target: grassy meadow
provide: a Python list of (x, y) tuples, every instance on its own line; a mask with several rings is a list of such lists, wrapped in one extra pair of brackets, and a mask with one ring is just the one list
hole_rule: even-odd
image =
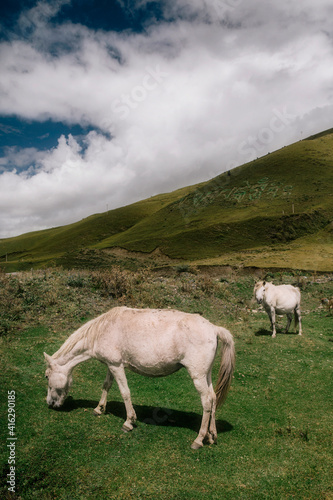
[[(59, 269), (0, 275), (1, 416), (2, 444), (7, 438), (8, 391), (15, 391), (16, 433), (15, 494), (9, 493), (7, 482), (9, 449), (1, 446), (1, 498), (8, 499), (153, 499), (169, 500), (208, 499), (300, 499), (333, 499), (332, 476), (332, 360), (333, 318), (321, 304), (321, 297), (333, 296), (332, 275), (291, 272), (268, 273), (267, 278), (276, 283), (295, 283), (302, 289), (303, 336), (281, 333), (287, 319), (278, 317), (278, 332), (276, 340), (270, 337), (268, 316), (251, 300), (254, 281), (266, 275), (264, 270), (247, 274), (223, 267), (199, 269), (184, 264), (159, 270), (142, 269), (128, 270), (115, 266), (111, 270), (69, 271)], [(75, 368), (73, 386), (63, 408), (57, 412), (48, 408), (45, 400), (47, 388), (43, 350), (52, 355), (73, 331), (83, 323), (116, 305), (170, 308), (202, 313), (208, 320), (231, 329), (236, 345), (236, 366), (232, 386), (225, 404), (217, 413), (218, 444), (193, 451), (190, 446), (200, 426), (202, 411), (199, 397), (186, 370), (165, 378), (150, 379), (128, 372), (128, 381), (138, 419), (138, 427), (126, 435), (121, 429), (126, 414), (116, 383), (110, 391), (106, 415), (94, 418), (93, 409), (99, 400), (106, 367), (93, 359)], [(218, 356), (214, 368), (214, 381), (217, 377)]]

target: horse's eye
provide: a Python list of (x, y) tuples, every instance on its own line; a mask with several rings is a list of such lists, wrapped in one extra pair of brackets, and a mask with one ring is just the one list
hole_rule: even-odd
[(48, 375), (45, 375), (45, 378), (48, 379)]

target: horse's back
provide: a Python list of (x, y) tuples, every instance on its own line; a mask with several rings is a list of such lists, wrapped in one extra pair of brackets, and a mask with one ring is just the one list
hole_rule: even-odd
[(291, 285), (277, 285), (279, 286), (272, 285), (269, 289), (269, 293), (266, 293), (266, 300), (269, 305), (272, 305), (283, 312), (288, 311), (295, 308), (300, 302), (301, 297), (299, 289)]
[(101, 335), (99, 348), (102, 355), (111, 360), (116, 358), (131, 369), (143, 374), (155, 376), (160, 376), (169, 374), (186, 364), (188, 358), (206, 356), (211, 357), (215, 355), (217, 340), (216, 326), (197, 314), (190, 314), (175, 310), (145, 309), (135, 309), (124, 307), (117, 307), (108, 312), (109, 323), (106, 331)]
[(293, 298), (297, 301), (300, 301), (301, 297), (300, 289), (292, 285), (280, 285), (281, 289), (283, 288), (282, 292), (283, 294), (289, 296), (287, 297)]
[(186, 346), (189, 341), (198, 345), (206, 344), (212, 338), (216, 338), (215, 329), (217, 328), (207, 320), (199, 315), (187, 313), (175, 310), (153, 309), (137, 309), (125, 308), (122, 312), (117, 325), (122, 334), (122, 339), (127, 341), (131, 345), (144, 342), (154, 345), (159, 349), (170, 349), (172, 345), (180, 348)]

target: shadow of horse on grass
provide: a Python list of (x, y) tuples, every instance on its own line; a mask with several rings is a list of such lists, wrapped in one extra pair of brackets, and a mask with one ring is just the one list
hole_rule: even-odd
[[(133, 405), (137, 416), (137, 420), (147, 425), (153, 425), (167, 427), (185, 428), (196, 432), (200, 427), (202, 415), (195, 412), (187, 412), (163, 407), (142, 405)], [(81, 408), (94, 410), (96, 406), (96, 401), (83, 399), (73, 399), (70, 395), (62, 407), (56, 410), (59, 412), (64, 412), (68, 413)], [(123, 421), (126, 416), (126, 410), (123, 402), (112, 401), (107, 403), (105, 415), (111, 414)], [(233, 426), (227, 421), (216, 419), (217, 432), (222, 433), (233, 431)]]
[[(262, 328), (255, 332), (255, 336), (257, 337), (264, 336), (272, 336), (272, 331), (264, 328)], [(282, 335), (297, 335), (297, 333), (293, 332), (286, 332), (285, 329), (284, 329), (280, 328), (282, 329), (277, 329), (277, 334)]]

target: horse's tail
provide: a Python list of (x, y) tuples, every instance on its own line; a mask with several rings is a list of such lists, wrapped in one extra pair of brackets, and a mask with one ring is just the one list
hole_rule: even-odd
[(232, 378), (235, 365), (235, 350), (233, 338), (230, 332), (226, 329), (222, 327), (218, 327), (218, 338), (222, 341), (221, 354), (221, 362), (219, 370), (218, 379), (215, 389), (216, 397), (216, 401), (217, 407), (221, 406), (225, 400), (231, 383)]

